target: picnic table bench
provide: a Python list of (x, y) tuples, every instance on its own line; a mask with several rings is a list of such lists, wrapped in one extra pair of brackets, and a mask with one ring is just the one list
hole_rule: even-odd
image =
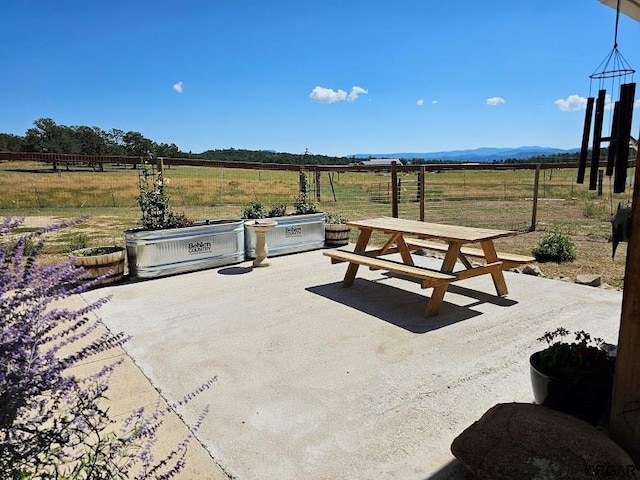
[[(368, 255), (349, 252), (341, 250), (329, 250), (322, 253), (330, 257), (333, 263), (344, 262), (348, 262), (355, 264), (368, 266), (372, 269), (380, 269), (391, 272), (419, 279), (423, 289), (432, 287), (455, 280), (455, 276), (443, 273), (438, 271), (416, 266)], [(345, 284), (343, 286), (351, 286)]]
[[(432, 241), (418, 238), (405, 238), (405, 241), (410, 250), (423, 249), (433, 250), (446, 253), (449, 249), (449, 245), (445, 243)], [(516, 254), (506, 253), (500, 252), (496, 252), (497, 257), (502, 263), (502, 269), (508, 269), (525, 264), (531, 263), (535, 261), (535, 257)], [(464, 246), (460, 248), (459, 258), (463, 264), (469, 268), (466, 257), (485, 258), (485, 254), (483, 249)]]

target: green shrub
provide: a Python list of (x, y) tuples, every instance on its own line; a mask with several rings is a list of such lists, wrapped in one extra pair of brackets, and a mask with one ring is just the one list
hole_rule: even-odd
[(268, 217), (276, 217), (285, 216), (286, 214), (286, 205), (284, 204), (275, 204), (268, 213)]
[(583, 204), (583, 214), (585, 218), (603, 218), (605, 215), (605, 206), (601, 204), (590, 201)]
[(338, 213), (325, 213), (325, 222), (328, 224), (342, 224), (347, 223), (348, 219)]
[[(24, 243), (21, 248), (23, 248), (25, 255), (29, 256), (34, 255), (39, 248), (38, 243), (34, 239), (29, 237), (24, 237)], [(18, 246), (18, 240), (12, 240), (10, 241), (4, 241), (0, 242), (0, 249), (5, 249), (8, 251), (14, 251)]]
[(89, 247), (89, 241), (88, 237), (85, 233), (81, 232), (74, 235), (70, 238), (68, 250), (73, 251), (83, 249)]
[(538, 262), (554, 262), (561, 263), (574, 261), (576, 258), (576, 248), (569, 235), (558, 232), (553, 232), (544, 236), (532, 252)]
[(318, 205), (312, 202), (308, 201), (306, 195), (300, 194), (296, 199), (294, 203), (295, 213), (298, 215), (320, 213), (320, 210)]
[(266, 218), (269, 212), (266, 209), (262, 202), (258, 201), (252, 201), (247, 205), (243, 207), (242, 212), (242, 219), (259, 219)]

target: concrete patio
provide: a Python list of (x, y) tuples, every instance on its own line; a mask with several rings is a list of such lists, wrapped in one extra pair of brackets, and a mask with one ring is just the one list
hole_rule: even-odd
[[(84, 293), (86, 300), (112, 294), (112, 300), (99, 311), (107, 328), (134, 336), (124, 347), (131, 361), (115, 381), (113, 398), (138, 397), (145, 390), (175, 402), (214, 375), (219, 377), (214, 386), (178, 411), (187, 424), (195, 422), (204, 405), (210, 405), (210, 412), (197, 434), (198, 443), (183, 478), (293, 479), (404, 479), (411, 480), (464, 478), (464, 472), (449, 451), (453, 439), (497, 402), (532, 402), (527, 357), (542, 346), (535, 339), (555, 327), (582, 329), (616, 344), (623, 293), (509, 272), (505, 273), (510, 295), (498, 299), (490, 276), (477, 277), (453, 285), (447, 293), (439, 316), (427, 319), (422, 315), (431, 289), (423, 290), (415, 283), (361, 267), (353, 288), (340, 288), (346, 264), (332, 265), (320, 250), (274, 258), (270, 267), (252, 270), (251, 262), (154, 280), (131, 282)], [(437, 258), (416, 257), (419, 263), (437, 268)]]

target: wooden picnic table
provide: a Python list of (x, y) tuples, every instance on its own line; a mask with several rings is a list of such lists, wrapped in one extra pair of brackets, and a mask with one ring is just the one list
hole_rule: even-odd
[[(430, 316), (437, 314), (450, 283), (485, 274), (491, 275), (497, 294), (502, 297), (508, 293), (503, 270), (518, 264), (533, 262), (535, 258), (519, 255), (497, 253), (494, 243), (495, 239), (516, 235), (519, 232), (508, 230), (499, 230), (432, 223), (388, 217), (377, 218), (346, 222), (350, 226), (360, 230), (354, 251), (328, 250), (323, 253), (332, 258), (332, 262), (350, 262), (343, 281), (343, 286), (347, 287), (352, 286), (360, 264), (420, 279), (422, 288), (434, 288), (433, 293), (427, 304), (425, 315)], [(410, 251), (425, 248), (446, 252), (441, 268), (437, 271), (415, 265)], [(386, 234), (389, 238), (381, 248), (367, 249), (371, 236), (374, 231)], [(399, 253), (403, 262), (398, 262), (381, 258), (383, 255)], [(481, 265), (474, 265), (468, 260), (468, 256), (483, 258), (485, 263)], [(465, 268), (454, 272), (455, 265), (459, 259)], [(479, 244), (481, 248), (470, 248), (469, 244)]]

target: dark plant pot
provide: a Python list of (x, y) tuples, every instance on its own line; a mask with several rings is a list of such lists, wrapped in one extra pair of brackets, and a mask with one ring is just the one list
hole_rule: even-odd
[(533, 391), (536, 404), (548, 407), (577, 417), (588, 422), (593, 425), (597, 424), (605, 412), (612, 390), (612, 382), (595, 376), (584, 375), (577, 378), (559, 378), (548, 375), (540, 365), (539, 351), (530, 356), (530, 372)]

